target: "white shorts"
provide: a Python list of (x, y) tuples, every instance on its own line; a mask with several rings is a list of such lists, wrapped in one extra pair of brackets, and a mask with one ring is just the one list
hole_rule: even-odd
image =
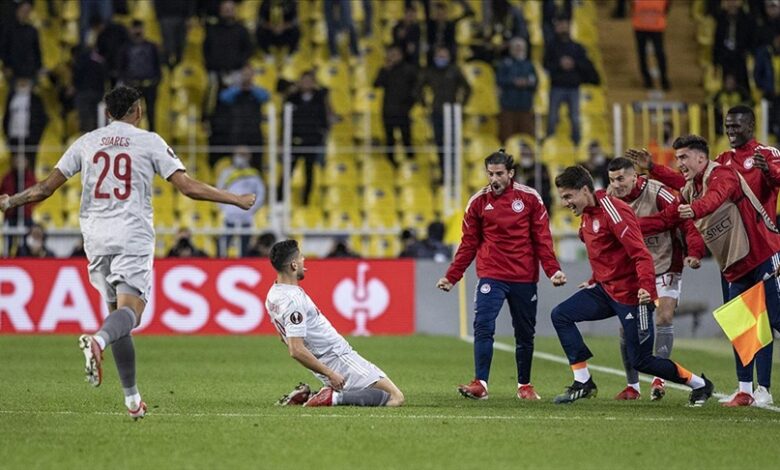
[(679, 299), (681, 290), (681, 273), (666, 273), (661, 275), (656, 276), (656, 285), (658, 297), (667, 297), (675, 299)]
[[(384, 372), (372, 363), (365, 359), (356, 352), (353, 351), (345, 355), (334, 356), (326, 356), (319, 359), (328, 367), (345, 377), (345, 382), (343, 390), (347, 391), (354, 390), (363, 390), (371, 387), (374, 383), (387, 376)], [(324, 376), (316, 373), (314, 374), (325, 386), (330, 386), (330, 381)]]
[[(119, 285), (120, 293), (129, 293), (138, 294), (147, 304), (152, 284), (152, 273), (153, 255), (136, 255), (118, 254), (116, 255), (98, 255), (89, 259), (88, 271), (91, 284), (98, 290), (105, 301), (111, 303), (117, 303), (117, 288)], [(131, 288), (125, 292), (122, 284)]]

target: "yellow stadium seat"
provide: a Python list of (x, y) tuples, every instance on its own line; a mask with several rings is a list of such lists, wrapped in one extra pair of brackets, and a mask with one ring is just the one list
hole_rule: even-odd
[(340, 160), (327, 160), (324, 169), (324, 182), (329, 186), (341, 186), (354, 187), (357, 185), (358, 177), (358, 172), (354, 160), (342, 159)]
[(354, 113), (361, 114), (369, 114), (376, 117), (381, 116), (381, 111), (383, 96), (383, 89), (379, 88), (363, 88), (356, 90), (352, 109)]
[(335, 210), (357, 209), (359, 206), (359, 198), (355, 187), (341, 186), (328, 186), (325, 192), (323, 203), (323, 205), (328, 211)]
[(570, 166), (574, 164), (576, 160), (576, 150), (574, 145), (568, 137), (563, 137), (556, 134), (547, 138), (542, 145), (542, 153), (541, 158), (543, 163), (554, 165)]
[(427, 227), (434, 218), (433, 213), (429, 214), (413, 210), (405, 210), (402, 214), (400, 223), (403, 228), (413, 228), (419, 234), (426, 233)]
[(374, 229), (397, 228), (399, 224), (398, 216), (396, 212), (367, 211), (365, 217), (366, 227)]
[(401, 188), (398, 200), (399, 207), (403, 211), (410, 210), (427, 214), (432, 215), (434, 211), (433, 208), (433, 193), (428, 185), (416, 185), (414, 186), (405, 186)]
[(268, 205), (264, 205), (255, 213), (253, 221), (254, 223), (254, 228), (261, 229), (269, 227), (270, 224), (269, 219), (269, 209)]
[(431, 172), (431, 166), (429, 162), (420, 162), (416, 160), (406, 160), (405, 156), (398, 168), (396, 182), (399, 187), (406, 187), (410, 186), (415, 187), (423, 186), (428, 187), (432, 179)]
[(347, 206), (345, 207), (331, 208), (329, 207), (325, 223), (325, 227), (332, 229), (352, 229), (362, 227), (363, 221), (357, 208), (353, 206)]
[(322, 211), (319, 207), (310, 206), (294, 208), (291, 215), (291, 226), (294, 228), (306, 228), (311, 229), (322, 228), (324, 224), (324, 219)]
[(400, 252), (400, 240), (398, 236), (388, 235), (371, 235), (369, 238), (367, 256), (371, 258), (396, 258)]
[(365, 187), (369, 187), (384, 184), (391, 184), (394, 180), (394, 170), (392, 166), (387, 160), (384, 155), (378, 154), (374, 154), (365, 158), (362, 168), (362, 183)]

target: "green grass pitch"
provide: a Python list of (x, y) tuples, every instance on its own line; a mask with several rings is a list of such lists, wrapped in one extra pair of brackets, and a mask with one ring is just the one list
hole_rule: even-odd
[[(138, 337), (136, 341), (139, 387), (150, 408), (146, 418), (135, 423), (126, 416), (111, 354), (106, 355), (103, 386), (94, 390), (83, 381), (83, 361), (74, 336), (0, 336), (0, 468), (196, 468), (405, 468), (656, 468), (774, 468), (780, 459), (774, 448), (780, 436), (780, 412), (763, 409), (724, 409), (714, 399), (702, 408), (686, 408), (687, 393), (670, 389), (662, 402), (649, 401), (649, 384), (643, 383), (643, 398), (637, 402), (615, 402), (611, 397), (625, 385), (621, 376), (595, 371), (600, 396), (565, 406), (551, 404), (551, 399), (573, 380), (566, 365), (536, 358), (532, 376), (543, 401), (530, 403), (516, 400), (513, 354), (495, 350), (488, 401), (469, 401), (459, 396), (454, 388), (472, 378), (472, 346), (456, 338), (422, 336), (355, 338), (349, 340), (358, 351), (386, 371), (407, 396), (407, 406), (401, 409), (276, 407), (273, 402), (302, 380), (318, 388), (315, 378), (289, 358), (283, 345), (274, 337)], [(714, 381), (718, 392), (730, 393), (736, 385), (731, 352), (724, 340), (677, 340), (673, 357), (697, 373), (703, 370)], [(596, 356), (590, 364), (621, 368), (616, 338), (587, 338)], [(537, 338), (537, 351), (562, 356), (556, 338)]]

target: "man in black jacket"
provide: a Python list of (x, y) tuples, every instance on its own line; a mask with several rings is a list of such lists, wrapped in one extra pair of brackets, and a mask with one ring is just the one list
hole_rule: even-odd
[(29, 77), (34, 78), (39, 72), (42, 66), (41, 52), (38, 31), (30, 23), (30, 15), (32, 6), (30, 2), (25, 1), (19, 3), (16, 8), (16, 21), (8, 27), (2, 40), (2, 50), (0, 56), (5, 66), (9, 68), (14, 77)]
[(169, 66), (174, 66), (181, 61), (185, 44), (186, 38), (187, 27), (186, 23), (188, 18), (194, 16), (196, 3), (190, 0), (155, 0), (154, 4), (162, 35), (163, 47), (163, 56)]
[(131, 28), (130, 43), (125, 46), (120, 53), (119, 66), (120, 79), (123, 83), (141, 91), (146, 104), (145, 110), (148, 117), (150, 132), (155, 130), (155, 109), (157, 90), (161, 76), (160, 60), (156, 45), (145, 39), (144, 34), (144, 23), (140, 20), (133, 20)]
[(409, 114), (414, 102), (414, 88), (416, 84), (416, 68), (403, 60), (401, 49), (397, 46), (391, 46), (387, 52), (385, 67), (380, 70), (373, 86), (384, 88), (384, 92), (382, 112), (385, 131), (387, 151), (387, 159), (395, 166), (394, 154), (395, 138), (394, 132), (397, 127), (400, 131), (408, 160), (413, 159), (411, 129)]

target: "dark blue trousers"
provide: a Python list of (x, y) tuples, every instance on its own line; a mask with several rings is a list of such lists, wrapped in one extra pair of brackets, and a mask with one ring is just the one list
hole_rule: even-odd
[(531, 366), (533, 353), (537, 306), (537, 283), (514, 283), (485, 278), (479, 280), (475, 294), (474, 345), (475, 377), (480, 380), (488, 381), (493, 352), (495, 321), (506, 299), (509, 306), (514, 332), (516, 346), (515, 357), (517, 365), (518, 383), (525, 384), (530, 383)]
[[(744, 367), (736, 351), (734, 351), (738, 381), (753, 383), (753, 367), (755, 363), (758, 384), (767, 388), (771, 386), (772, 359), (773, 353), (773, 342), (759, 351), (752, 362)], [(780, 262), (780, 253), (776, 253), (752, 271), (736, 281), (728, 284), (729, 301), (764, 279), (765, 275), (773, 272)], [(766, 302), (770, 323), (774, 329), (780, 331), (780, 279), (774, 278), (771, 282), (767, 282), (765, 288)]]
[(628, 359), (635, 370), (652, 375), (677, 383), (686, 383), (687, 379), (680, 375), (677, 364), (670, 360), (653, 356), (654, 327), (653, 314), (655, 308), (654, 304), (642, 305), (628, 305), (617, 302), (608, 295), (599, 283), (592, 288), (582, 289), (553, 309), (551, 319), (570, 365), (589, 360), (593, 355), (585, 343), (576, 325), (578, 322), (600, 320), (617, 316), (623, 326)]

